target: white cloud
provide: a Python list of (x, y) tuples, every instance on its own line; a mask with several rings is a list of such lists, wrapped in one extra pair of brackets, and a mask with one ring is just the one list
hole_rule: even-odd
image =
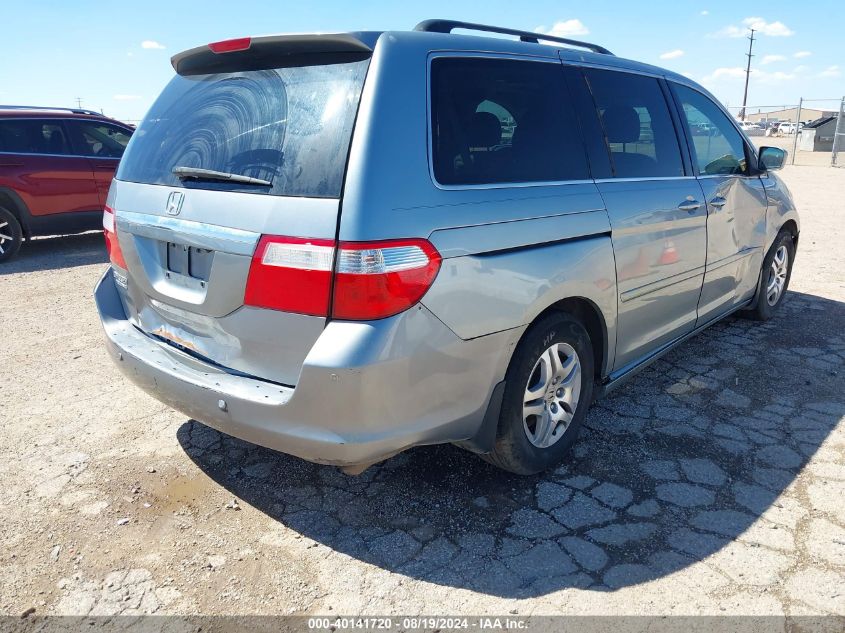
[(766, 65), (786, 60), (786, 58), (784, 55), (776, 54), (764, 55), (761, 60), (761, 64)]
[(842, 74), (838, 65), (831, 65), (821, 72), (819, 73), (819, 77), (828, 78), (838, 77)]
[(792, 56), (795, 58), (805, 58), (810, 56), (813, 54), (809, 51), (798, 51)]
[(115, 94), (112, 99), (119, 101), (129, 101), (138, 100), (142, 97), (138, 95), (127, 94)]
[(744, 78), (745, 74), (745, 69), (741, 67), (721, 67), (716, 69), (711, 73), (703, 77), (702, 80), (705, 83), (714, 83), (721, 80), (731, 80)]
[(709, 11), (707, 10), (702, 10), (700, 13), (700, 15), (705, 16), (709, 15)]
[(787, 81), (791, 81), (795, 78), (795, 74), (779, 71), (771, 73), (760, 71), (752, 72), (752, 81), (763, 84), (776, 84)]
[(793, 35), (795, 33), (781, 21), (768, 22), (764, 19), (759, 17), (749, 17), (742, 20), (742, 26), (736, 25), (730, 25), (722, 29), (713, 35), (716, 37), (728, 37), (737, 38), (747, 36), (750, 29), (754, 29), (758, 34), (776, 37), (784, 37)]
[(145, 40), (141, 42), (141, 48), (146, 49), (152, 49), (159, 50), (166, 49), (164, 45), (156, 41), (152, 40)]
[(589, 29), (578, 19), (570, 19), (556, 22), (549, 30), (544, 26), (540, 26), (535, 29), (535, 32), (558, 37), (568, 37), (576, 35), (585, 35), (589, 33)]
[[(713, 86), (718, 84), (733, 83), (739, 84), (744, 80), (746, 71), (741, 67), (721, 67), (702, 78), (702, 83)], [(752, 70), (750, 79), (752, 83), (772, 85), (792, 80), (796, 78), (796, 72), (789, 73), (781, 71), (771, 72), (760, 70)]]
[(660, 55), (660, 59), (665, 59), (665, 60), (678, 58), (684, 55), (684, 51), (680, 49), (676, 49), (664, 53)]

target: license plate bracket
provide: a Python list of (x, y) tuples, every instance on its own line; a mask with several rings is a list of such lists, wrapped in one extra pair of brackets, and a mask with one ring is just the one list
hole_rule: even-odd
[(169, 272), (186, 276), (208, 282), (214, 251), (210, 250), (181, 244), (167, 242), (167, 268)]

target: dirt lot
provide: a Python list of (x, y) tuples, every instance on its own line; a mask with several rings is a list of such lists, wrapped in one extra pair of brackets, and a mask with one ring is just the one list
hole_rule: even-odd
[(797, 165), (783, 171), (803, 214), (803, 230), (789, 297), (778, 317), (766, 324), (731, 318), (682, 346), (592, 410), (570, 464), (544, 476), (519, 479), (451, 446), (414, 449), (354, 478), (221, 435), (159, 404), (123, 380), (106, 354), (90, 293), (106, 266), (101, 235), (39, 240), (23, 248), (20, 258), (0, 270), (0, 320), (3, 344), (0, 462), (0, 612), (14, 616), (34, 607), (37, 614), (198, 613), (337, 614), (560, 614), (845, 614), (845, 251), (843, 237), (845, 170)]

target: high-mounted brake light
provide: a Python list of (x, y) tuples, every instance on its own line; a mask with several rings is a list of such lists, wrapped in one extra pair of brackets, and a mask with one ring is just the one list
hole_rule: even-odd
[(336, 244), (331, 240), (315, 240), (276, 236), (263, 236), (254, 253), (246, 288), (244, 301), (246, 305), (328, 317), (330, 294), (332, 299), (331, 316), (338, 319), (355, 320), (375, 320), (395, 315), (415, 305), (429, 289), (440, 269), (441, 257), (430, 243), (422, 239), (409, 239), (372, 242), (342, 242), (335, 256)]
[(240, 38), (232, 39), (210, 43), (208, 45), (212, 52), (219, 54), (224, 53), (242, 51), (249, 49), (251, 45), (251, 37)]
[(111, 263), (123, 269), (127, 268), (120, 246), (117, 236), (117, 232), (114, 211), (111, 207), (105, 205), (103, 216), (103, 227), (107, 250)]

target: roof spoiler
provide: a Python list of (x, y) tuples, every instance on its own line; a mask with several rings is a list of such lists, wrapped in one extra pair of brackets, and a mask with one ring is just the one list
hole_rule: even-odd
[(304, 62), (303, 57), (317, 54), (328, 57), (356, 54), (363, 58), (371, 54), (377, 33), (340, 33), (336, 34), (297, 34), (239, 38), (200, 46), (177, 54), (171, 58), (172, 67), (180, 75), (208, 74), (253, 69), (263, 69)]

